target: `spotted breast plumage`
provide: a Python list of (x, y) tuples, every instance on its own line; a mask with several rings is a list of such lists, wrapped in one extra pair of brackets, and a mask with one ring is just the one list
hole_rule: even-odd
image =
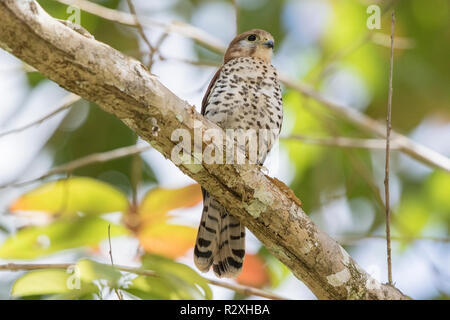
[[(215, 74), (207, 90), (202, 103), (202, 113), (205, 117), (224, 129), (255, 130), (258, 137), (258, 152), (256, 162), (262, 165), (268, 153), (278, 137), (281, 128), (283, 116), (281, 90), (276, 69), (270, 63), (274, 41), (272, 35), (264, 30), (254, 29), (239, 35), (232, 40), (225, 54), (224, 63)], [(199, 270), (207, 272), (212, 265), (215, 274), (220, 277), (235, 277), (241, 272), (245, 253), (245, 228), (236, 217), (228, 213), (217, 200), (210, 196), (206, 190), (202, 189), (204, 206), (194, 251), (194, 261)], [(246, 147), (246, 154), (249, 158), (249, 151)]]

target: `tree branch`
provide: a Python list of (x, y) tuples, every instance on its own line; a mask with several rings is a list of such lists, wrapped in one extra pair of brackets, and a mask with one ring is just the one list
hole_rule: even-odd
[[(343, 104), (337, 103), (323, 96), (308, 85), (299, 83), (284, 76), (282, 79), (286, 86), (295, 90), (321, 103), (340, 117), (353, 124), (367, 133), (374, 134), (382, 138), (386, 138), (385, 126), (381, 123), (360, 112), (350, 107)], [(443, 155), (425, 146), (413, 141), (407, 137), (392, 130), (391, 133), (391, 139), (395, 140), (398, 150), (421, 162), (433, 167), (442, 169), (450, 173), (450, 159)]]
[[(374, 149), (386, 149), (386, 144), (385, 140), (379, 139), (367, 139), (344, 137), (339, 136), (333, 137), (317, 137), (307, 136), (295, 134), (296, 135), (285, 136), (287, 137), (281, 137), (281, 139), (286, 140), (293, 140), (300, 141), (307, 144), (319, 145), (326, 146), (333, 146), (343, 148), (351, 148)], [(391, 149), (398, 149), (398, 146), (394, 143), (391, 147)]]
[[(168, 90), (139, 62), (94, 39), (81, 35), (49, 16), (34, 0), (0, 0), (0, 46), (37, 69), (44, 75), (68, 90), (96, 103), (106, 111), (116, 116), (166, 157), (170, 159), (172, 150), (178, 144), (170, 139), (174, 130), (182, 128), (194, 136), (194, 122), (200, 124), (195, 130), (201, 133), (208, 129), (221, 130), (216, 125), (206, 120), (191, 106)], [(292, 191), (282, 183), (265, 175), (253, 165), (190, 164), (183, 162), (177, 165), (183, 172), (198, 182), (231, 213), (236, 216), (258, 237), (261, 242), (321, 299), (409, 299), (393, 286), (381, 284), (360, 268), (357, 264), (339, 244), (319, 229), (302, 210)], [(202, 133), (202, 148), (212, 144)]]
[[(334, 238), (340, 243), (344, 245), (350, 245), (360, 241), (367, 240), (373, 240), (377, 239), (382, 240), (386, 240), (386, 235), (342, 235), (344, 236), (335, 235)], [(450, 243), (450, 237), (443, 237), (421, 236), (414, 237), (412, 236), (391, 236), (392, 241), (406, 242), (423, 241), (430, 241), (440, 243)]]
[(135, 155), (143, 152), (150, 149), (150, 145), (132, 145), (128, 146), (119, 148), (104, 152), (90, 154), (84, 157), (79, 158), (64, 164), (58, 166), (51, 169), (45, 173), (36, 178), (30, 180), (17, 182), (8, 183), (3, 185), (0, 185), (0, 189), (11, 187), (18, 187), (36, 182), (37, 181), (42, 180), (50, 176), (57, 174), (72, 172), (76, 169), (89, 165), (98, 163), (102, 163), (121, 158), (128, 156)]
[(16, 128), (6, 131), (0, 133), (0, 139), (4, 136), (23, 131), (29, 128), (42, 123), (48, 119), (65, 110), (71, 107), (73, 104), (81, 99), (79, 96), (72, 94), (68, 94), (68, 95), (64, 97), (59, 107), (48, 114), (39, 119), (29, 123), (20, 127)]
[[(171, 23), (165, 23), (146, 17), (140, 17), (139, 20), (140, 24), (144, 27), (152, 27), (163, 28), (166, 33), (176, 33), (194, 40), (200, 44), (218, 53), (224, 52), (226, 48), (224, 44), (219, 40), (202, 30), (180, 21), (175, 21)], [(84, 0), (54, 0), (67, 5), (73, 5), (85, 11), (98, 16), (107, 20), (118, 22), (118, 23), (138, 28), (134, 15), (108, 8), (92, 2)]]

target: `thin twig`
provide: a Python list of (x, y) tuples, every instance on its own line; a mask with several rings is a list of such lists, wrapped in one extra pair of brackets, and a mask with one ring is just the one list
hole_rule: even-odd
[(150, 52), (149, 57), (148, 69), (151, 71), (154, 63), (156, 54), (158, 54), (161, 60), (161, 54), (159, 50), (162, 45), (167, 38), (169, 34), (170, 33), (164, 32), (159, 38), (154, 46), (154, 50)]
[[(180, 21), (174, 21), (170, 23), (166, 23), (146, 17), (141, 17), (140, 22), (143, 27), (155, 27), (164, 29), (167, 33), (176, 33), (192, 39), (196, 41), (200, 44), (216, 52), (223, 52), (226, 48), (224, 44), (206, 32), (200, 29)], [(84, 0), (54, 0), (67, 5), (72, 5), (92, 14), (108, 20), (116, 22), (133, 27), (137, 27), (134, 15), (108, 8), (92, 2)]]
[[(285, 298), (277, 295), (263, 290), (247, 286), (236, 284), (228, 283), (212, 279), (204, 278), (209, 284), (229, 289), (242, 294), (247, 295), (257, 296), (269, 299), (276, 300), (288, 300)], [(0, 271), (28, 271), (46, 269), (66, 269), (77, 264), (75, 263), (53, 264), (22, 264), (10, 263), (8, 264), (0, 265)], [(122, 271), (136, 274), (140, 275), (156, 277), (159, 275), (155, 271), (138, 268), (116, 265), (115, 268)]]
[[(111, 236), (110, 232), (111, 226), (112, 225), (108, 224), (108, 233), (109, 249), (109, 253), (111, 264), (112, 267), (115, 268), (114, 264), (112, 251)], [(119, 300), (123, 300), (123, 295), (121, 294), (117, 288), (114, 288), (115, 293)]]
[(150, 42), (146, 35), (142, 26), (138, 19), (134, 5), (131, 0), (127, 0), (127, 3), (129, 7), (130, 11), (133, 16), (136, 28), (137, 28), (140, 35), (148, 47), (150, 51), (151, 52), (155, 51), (153, 46)]
[(134, 5), (131, 0), (127, 0), (128, 5), (131, 13), (134, 17), (135, 21), (135, 25), (137, 28), (139, 33), (147, 45), (149, 49), (149, 59), (148, 68), (151, 72), (154, 62), (155, 58), (155, 56), (159, 51), (159, 49), (168, 36), (168, 32), (165, 32), (160, 36), (155, 45), (152, 45), (151, 43), (145, 34), (144, 29), (137, 16), (136, 11)]
[(235, 15), (236, 35), (237, 34), (239, 34), (240, 16), (239, 13), (239, 7), (237, 1), (238, 0), (231, 0), (233, 7)]
[[(365, 240), (377, 239), (382, 240), (386, 240), (386, 235), (350, 235), (340, 236), (336, 235), (331, 237), (335, 238), (340, 244), (346, 244), (346, 245)], [(450, 243), (450, 237), (444, 237), (422, 236), (418, 237), (402, 236), (391, 236), (391, 241), (409, 242), (416, 241), (429, 241), (446, 243)]]
[(60, 107), (59, 107), (53, 111), (39, 119), (20, 127), (13, 129), (0, 133), (0, 138), (5, 136), (8, 135), (20, 132), (25, 130), (36, 125), (40, 124), (48, 119), (65, 110), (72, 106), (77, 101), (82, 100), (80, 99), (82, 98), (77, 95), (71, 93), (64, 97), (60, 103)]
[(390, 67), (389, 83), (388, 106), (387, 114), (386, 137), (386, 151), (385, 172), (384, 187), (385, 185), (386, 228), (387, 257), (388, 273), (388, 278), (389, 284), (393, 285), (392, 274), (391, 247), (390, 222), (390, 204), (389, 181), (390, 148), (391, 121), (392, 99), (393, 87), (392, 83), (393, 79), (393, 67), (394, 43), (395, 21), (395, 11), (392, 12), (391, 37)]
[(156, 51), (154, 46), (151, 43), (147, 37), (141, 24), (138, 19), (134, 5), (131, 0), (127, 0), (127, 2), (130, 12), (133, 16), (135, 21), (135, 25), (141, 37), (149, 48), (149, 70), (151, 70), (151, 66), (153, 65), (153, 58)]
[(236, 292), (238, 292), (246, 296), (257, 296), (273, 300), (288, 300), (288, 299), (269, 292), (259, 289), (252, 287), (242, 285), (238, 284), (235, 284), (219, 281), (218, 280), (205, 278), (209, 283), (213, 285), (218, 286), (232, 290)]
[(108, 224), (108, 235), (109, 249), (109, 253), (111, 264), (114, 268), (114, 263), (113, 259), (112, 250), (111, 240), (110, 231), (111, 226), (112, 225)]
[(140, 153), (150, 149), (151, 146), (147, 145), (138, 146), (138, 145), (129, 146), (120, 148), (105, 152), (91, 154), (85, 157), (80, 158), (59, 166), (51, 169), (46, 173), (37, 178), (31, 180), (20, 182), (15, 182), (3, 185), (0, 185), (0, 189), (11, 187), (18, 187), (32, 183), (46, 178), (53, 175), (67, 172), (71, 172), (78, 168), (97, 163), (102, 163), (128, 156)]
[[(385, 149), (385, 140), (381, 139), (363, 139), (359, 138), (339, 137), (313, 137), (295, 134), (280, 138), (284, 140), (289, 140), (300, 141), (304, 143), (316, 145), (331, 146), (349, 148), (376, 149)], [(391, 145), (391, 149), (398, 149), (398, 146), (394, 144), (395, 145)]]
[(162, 61), (174, 61), (192, 65), (196, 66), (207, 67), (212, 67), (216, 68), (220, 66), (219, 62), (199, 60), (183, 59), (185, 58), (173, 57), (164, 55), (160, 57)]

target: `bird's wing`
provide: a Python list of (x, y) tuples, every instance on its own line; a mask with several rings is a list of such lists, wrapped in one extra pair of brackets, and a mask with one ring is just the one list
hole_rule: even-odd
[(220, 67), (216, 72), (213, 77), (209, 84), (209, 85), (202, 100), (202, 103), (201, 114), (204, 115), (206, 110), (207, 101), (210, 94), (211, 90), (215, 83), (222, 69), (222, 67)]

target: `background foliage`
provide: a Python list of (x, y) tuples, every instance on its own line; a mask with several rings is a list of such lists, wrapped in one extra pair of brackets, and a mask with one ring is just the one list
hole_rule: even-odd
[[(0, 189), (0, 262), (76, 262), (75, 268), (81, 269), (80, 290), (69, 290), (67, 286), (74, 274), (61, 269), (36, 270), (24, 274), (4, 273), (0, 279), (0, 298), (114, 299), (117, 288), (127, 298), (158, 299), (205, 299), (230, 296), (230, 292), (212, 287), (193, 269), (192, 250), (201, 209), (201, 188), (185, 177), (152, 150), (142, 154), (81, 167), (66, 175), (54, 176), (21, 187)], [(312, 85), (328, 97), (347, 104), (380, 121), (385, 120), (388, 90), (390, 14), (383, 15), (380, 28), (371, 39), (366, 24), (368, 4), (376, 3), (385, 8), (389, 1), (332, 0), (242, 0), (238, 2), (238, 32), (258, 27), (270, 31), (276, 39), (274, 65), (283, 72)], [(270, 168), (272, 173), (287, 183), (302, 201), (304, 209), (320, 227), (340, 241), (362, 266), (381, 281), (386, 282), (384, 231), (384, 151), (313, 145), (285, 138), (281, 143), (278, 168)], [(393, 0), (397, 21), (396, 26), (399, 48), (395, 50), (394, 87), (392, 123), (394, 129), (446, 155), (450, 156), (450, 59), (450, 3), (445, 0)], [(393, 150), (391, 169), (391, 180), (394, 280), (399, 288), (414, 298), (447, 299), (450, 292), (449, 249), (450, 207), (450, 176), (447, 172), (427, 167)], [(0, 185), (33, 178), (54, 167), (93, 153), (111, 150), (139, 142), (137, 136), (121, 122), (91, 103), (81, 101), (53, 119), (23, 133), (0, 137), (0, 150), (6, 159), (1, 162)], [(31, 72), (2, 52), (1, 57), (0, 90), (6, 98), (2, 105), (0, 132), (41, 117), (61, 98), (62, 91), (36, 72)], [(169, 34), (162, 44), (152, 69), (171, 90), (199, 108), (202, 95), (215, 68), (193, 65), (189, 61), (221, 63), (221, 56), (181, 36)], [(226, 1), (187, 0), (134, 0), (138, 14), (165, 21), (182, 20), (204, 29), (225, 42), (229, 42), (236, 32), (233, 4)], [(282, 136), (295, 135), (311, 137), (345, 136), (363, 138), (371, 137), (349, 123), (333, 116), (325, 107), (293, 90), (283, 89), (285, 113)], [(312, 298), (311, 293), (254, 238), (250, 237), (244, 271), (237, 281), (250, 286), (269, 289), (291, 298)], [(81, 24), (99, 40), (148, 64), (148, 48), (134, 29), (81, 11)], [(160, 277), (122, 273), (110, 266), (107, 225), (111, 226), (112, 248), (116, 263), (154, 270)], [(51, 0), (40, 0), (40, 4), (54, 17), (68, 19), (67, 6)], [(129, 11), (125, 0), (94, 1), (108, 8)], [(158, 28), (145, 30), (153, 45), (164, 31)], [(233, 298), (243, 298), (242, 294), (234, 293)]]

